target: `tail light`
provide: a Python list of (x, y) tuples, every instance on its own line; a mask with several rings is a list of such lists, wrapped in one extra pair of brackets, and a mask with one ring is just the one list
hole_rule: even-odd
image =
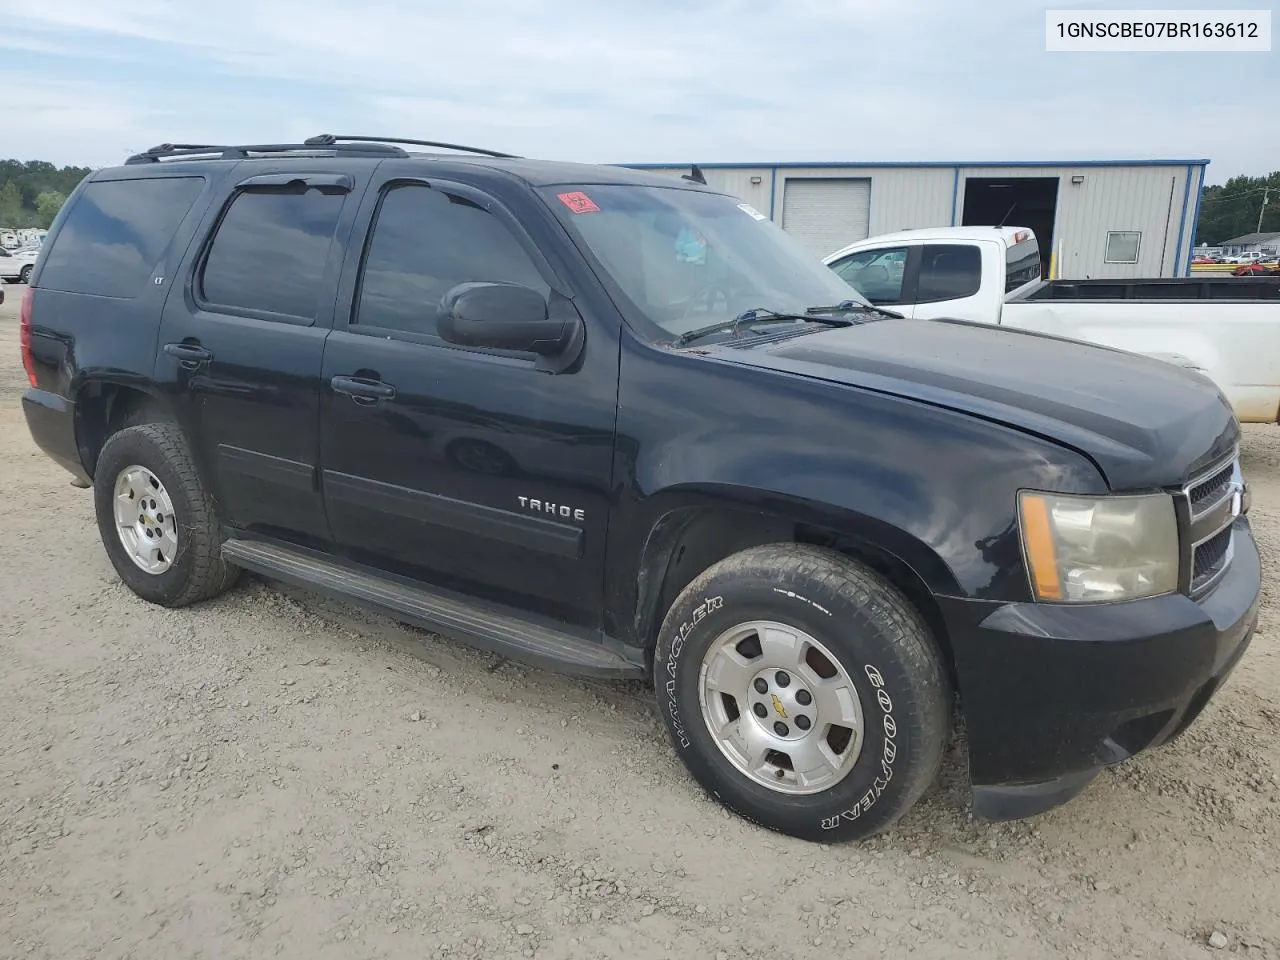
[(37, 386), (37, 380), (32, 352), (31, 333), (32, 309), (35, 289), (29, 286), (25, 290), (20, 309), (20, 345), (22, 360), (31, 387)]

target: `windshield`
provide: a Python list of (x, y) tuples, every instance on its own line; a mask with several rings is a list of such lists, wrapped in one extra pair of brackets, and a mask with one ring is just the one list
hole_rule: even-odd
[(543, 190), (547, 200), (598, 260), (634, 308), (672, 337), (733, 318), (749, 310), (762, 308), (781, 313), (802, 313), (809, 307), (834, 305), (846, 301), (867, 302), (854, 288), (800, 246), (769, 219), (747, 205), (727, 196), (686, 189), (627, 185), (557, 186)]

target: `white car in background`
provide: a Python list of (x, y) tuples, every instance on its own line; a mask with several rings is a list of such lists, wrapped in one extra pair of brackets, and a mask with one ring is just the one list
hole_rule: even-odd
[(40, 247), (31, 247), (18, 250), (11, 250), (0, 248), (0, 281), (9, 282), (27, 282), (40, 252)]

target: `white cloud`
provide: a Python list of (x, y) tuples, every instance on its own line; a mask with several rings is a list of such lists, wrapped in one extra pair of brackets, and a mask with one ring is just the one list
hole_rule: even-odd
[[(1148, 57), (1098, 54), (1086, 60), (1044, 52), (1043, 9), (1022, 0), (792, 0), (774, 5), (746, 0), (660, 0), (626, 5), (595, 0), (563, 0), (553, 5), (477, 0), (465, 4), (398, 0), (226, 0), (213, 7), (190, 0), (61, 0), (28, 7), (10, 45), (24, 48), (40, 66), (1, 77), (0, 104), (11, 105), (8, 151), (66, 162), (114, 163), (122, 146), (182, 139), (279, 140), (323, 131), (397, 134), (478, 143), (529, 155), (590, 160), (1011, 159), (1211, 156), (1213, 179), (1242, 170), (1261, 173), (1276, 165), (1280, 135), (1252, 109), (1221, 107), (1213, 79), (1229, 68), (1267, 90), (1280, 75), (1271, 56)], [(88, 80), (85, 53), (154, 58), (154, 71), (136, 62), (132, 80), (107, 63)], [(60, 106), (36, 116), (14, 111), (14, 86)], [(209, 84), (198, 93), (178, 81), (207, 76)]]

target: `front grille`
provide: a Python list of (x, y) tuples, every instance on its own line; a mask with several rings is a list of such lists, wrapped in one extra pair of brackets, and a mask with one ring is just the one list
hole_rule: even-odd
[(1232, 530), (1228, 527), (1201, 544), (1195, 549), (1193, 559), (1193, 589), (1196, 584), (1217, 571), (1227, 556), (1231, 540)]
[(1190, 546), (1190, 575), (1187, 584), (1188, 592), (1195, 598), (1208, 591), (1224, 575), (1232, 560), (1233, 524), (1239, 513), (1243, 485), (1237, 456), (1233, 455), (1231, 459), (1215, 466), (1186, 485), (1182, 492), (1188, 507), (1187, 542)]
[(1231, 480), (1235, 465), (1234, 460), (1209, 478), (1198, 483), (1189, 490), (1190, 505), (1193, 513), (1200, 512), (1203, 506), (1211, 502)]

